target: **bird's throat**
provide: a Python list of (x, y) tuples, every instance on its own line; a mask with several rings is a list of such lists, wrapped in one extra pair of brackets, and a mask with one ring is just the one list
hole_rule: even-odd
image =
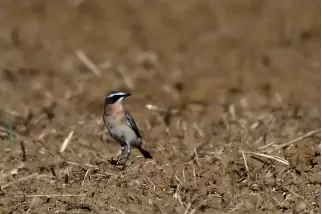
[(116, 104), (112, 104), (105, 106), (104, 113), (106, 115), (117, 114), (124, 111), (123, 105), (122, 104), (118, 104), (114, 103)]

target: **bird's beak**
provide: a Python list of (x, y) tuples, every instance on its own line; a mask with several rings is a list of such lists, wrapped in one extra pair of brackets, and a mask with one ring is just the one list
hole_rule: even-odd
[(133, 95), (131, 94), (127, 94), (123, 97), (127, 97)]

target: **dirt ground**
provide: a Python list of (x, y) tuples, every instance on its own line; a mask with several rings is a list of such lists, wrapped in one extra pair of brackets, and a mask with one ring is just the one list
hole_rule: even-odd
[[(0, 176), (0, 213), (157, 213), (161, 214), (226, 213), (319, 213), (321, 205), (320, 185), (321, 181), (320, 126), (320, 2), (313, 0), (275, 0), (269, 1), (247, 0), (215, 1), (210, 0), (160, 1), (138, 0), (134, 1), (104, 0), (66, 0), (44, 1), (38, 0), (18, 1), (0, 0), (0, 7)], [(144, 160), (135, 149), (127, 168), (123, 171), (110, 162), (120, 149), (119, 145), (109, 137), (101, 117), (105, 95), (112, 90), (123, 90), (134, 94), (125, 101), (126, 107), (133, 115), (143, 136), (145, 145), (153, 155), (154, 160)], [(155, 109), (148, 109), (146, 105), (154, 105)], [(65, 140), (69, 144), (61, 151)]]

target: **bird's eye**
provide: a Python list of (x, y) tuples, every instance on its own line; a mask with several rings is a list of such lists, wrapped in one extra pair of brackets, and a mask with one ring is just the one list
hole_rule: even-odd
[(112, 98), (113, 102), (117, 102), (121, 96), (117, 95), (114, 95)]

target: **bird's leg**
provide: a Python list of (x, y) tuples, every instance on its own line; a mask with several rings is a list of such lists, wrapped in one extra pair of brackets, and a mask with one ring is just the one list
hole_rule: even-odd
[(125, 168), (127, 160), (128, 160), (130, 155), (131, 155), (131, 145), (129, 144), (127, 144), (127, 152), (124, 158), (124, 164), (123, 168)]
[(127, 149), (127, 153), (125, 157), (125, 163), (127, 161), (131, 153), (131, 147), (128, 143)]
[(116, 164), (117, 166), (119, 163), (123, 158), (121, 160), (122, 155), (124, 154), (125, 148), (123, 145), (121, 148), (121, 153), (118, 157)]

